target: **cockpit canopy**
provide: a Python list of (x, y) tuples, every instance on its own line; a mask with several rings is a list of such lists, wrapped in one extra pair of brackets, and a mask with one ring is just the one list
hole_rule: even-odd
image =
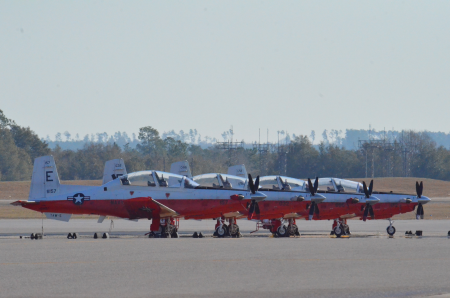
[(281, 190), (295, 190), (297, 191), (306, 189), (306, 185), (305, 181), (302, 180), (289, 177), (281, 176), (264, 176), (260, 178), (260, 188), (266, 189)]
[(165, 172), (157, 171), (141, 171), (128, 174), (120, 177), (122, 185), (129, 186), (159, 187), (180, 188), (180, 187), (189, 188), (194, 188), (200, 185), (185, 176)]
[(319, 178), (319, 185), (318, 189), (324, 191), (342, 192), (353, 193), (362, 193), (363, 191), (363, 187), (361, 183), (349, 180), (342, 179), (338, 178)]
[(214, 188), (235, 189), (239, 189), (243, 190), (247, 189), (247, 179), (236, 176), (225, 174), (211, 173), (207, 173), (209, 174), (204, 174), (193, 177), (194, 181), (202, 186)]

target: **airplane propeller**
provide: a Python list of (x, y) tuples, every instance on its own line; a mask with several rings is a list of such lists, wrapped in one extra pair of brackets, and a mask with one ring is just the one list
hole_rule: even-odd
[[(254, 212), (258, 215), (260, 214), (260, 210), (257, 199), (259, 196), (252, 196), (252, 198), (248, 211), (248, 218), (249, 220), (253, 218)], [(258, 175), (256, 179), (254, 184), (253, 181), (251, 174), (248, 174), (248, 185), (252, 194), (253, 195), (255, 195), (258, 190), (259, 186), (259, 177)]]
[[(371, 205), (368, 201), (364, 207), (363, 220), (365, 222), (369, 214), (372, 219), (374, 219), (374, 213), (372, 205)], [(368, 189), (364, 180), (363, 182), (363, 189), (366, 199), (368, 199), (371, 197), (373, 190), (373, 181), (372, 179), (369, 185), (369, 187)]]
[[(318, 178), (317, 176), (313, 185), (310, 178), (308, 178), (308, 187), (311, 194), (311, 198), (315, 196), (317, 192), (318, 186)], [(309, 220), (312, 220), (314, 214), (319, 215), (319, 208), (317, 204), (314, 200), (311, 200), (311, 204), (309, 210)]]
[[(423, 219), (424, 217), (424, 211), (422, 203), (419, 203), (417, 208), (416, 215), (416, 219)], [(421, 180), (420, 185), (416, 180), (416, 191), (417, 197), (420, 199), (422, 197), (423, 189), (423, 183)]]

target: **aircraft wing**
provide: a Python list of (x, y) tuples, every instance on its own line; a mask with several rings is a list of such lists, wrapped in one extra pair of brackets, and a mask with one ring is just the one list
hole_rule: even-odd
[(177, 212), (172, 209), (149, 197), (144, 197), (140, 198), (136, 198), (125, 200), (124, 204), (130, 216), (129, 219), (140, 218), (147, 218), (151, 216), (153, 212), (158, 212), (161, 218), (179, 216)]

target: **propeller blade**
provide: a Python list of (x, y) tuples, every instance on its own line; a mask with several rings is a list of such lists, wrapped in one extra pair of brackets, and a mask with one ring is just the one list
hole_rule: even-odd
[(368, 205), (370, 217), (373, 219), (374, 219), (374, 213), (372, 205)]
[(316, 177), (314, 184), (314, 194), (317, 193), (318, 187), (318, 177)]
[(316, 204), (315, 207), (314, 212), (318, 217), (319, 213), (319, 206)]
[(250, 213), (248, 214), (253, 214), (255, 207), (255, 201), (252, 200), (251, 204), (250, 202), (250, 207), (248, 212)]
[(310, 208), (309, 213), (311, 219), (314, 213), (315, 205), (316, 205), (315, 202), (312, 202), (310, 206)]
[(255, 190), (255, 192), (258, 191), (259, 185), (259, 177), (260, 179), (259, 175), (258, 175), (255, 182), (254, 186)]
[(313, 186), (311, 181), (309, 177), (308, 180), (308, 187), (310, 192), (313, 197), (315, 193), (314, 192)]
[(364, 209), (363, 217), (363, 221), (366, 221), (367, 219), (368, 213), (369, 211), (367, 205), (366, 206)]
[(419, 202), (416, 215), (417, 219), (424, 219), (424, 212), (423, 205), (420, 203)]
[(420, 188), (419, 185), (418, 181), (416, 181), (416, 186), (415, 184), (416, 188), (416, 194), (418, 198), (419, 196), (420, 191), (419, 188)]
[(423, 183), (421, 180), (419, 187), (419, 192), (418, 197), (421, 198), (423, 191)]
[(258, 202), (255, 202), (255, 213), (259, 215), (260, 214), (260, 210)]
[(372, 179), (369, 185), (369, 189), (368, 190), (369, 196), (372, 195), (373, 187), (373, 181)]
[(248, 174), (248, 183), (250, 190), (254, 195), (255, 193), (253, 180), (251, 174)]
[(364, 180), (363, 182), (363, 190), (365, 194), (366, 198), (369, 198), (370, 196), (368, 192), (367, 186)]

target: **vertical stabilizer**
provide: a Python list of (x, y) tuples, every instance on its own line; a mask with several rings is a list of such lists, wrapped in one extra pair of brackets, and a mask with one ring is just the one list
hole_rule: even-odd
[(115, 179), (120, 176), (128, 174), (127, 173), (126, 168), (123, 159), (114, 159), (106, 162), (105, 165), (102, 184), (104, 184)]
[(174, 174), (177, 174), (189, 177), (190, 178), (192, 178), (192, 174), (191, 173), (188, 161), (181, 161), (173, 163), (172, 162), (170, 172)]
[(35, 159), (34, 164), (29, 196), (29, 200), (32, 201), (41, 199), (55, 195), (59, 193), (60, 186), (60, 182), (55, 163), (53, 156), (43, 156)]
[(236, 176), (241, 177), (245, 179), (248, 177), (246, 169), (244, 164), (240, 165), (238, 165), (232, 166), (228, 168), (228, 172), (227, 174)]

